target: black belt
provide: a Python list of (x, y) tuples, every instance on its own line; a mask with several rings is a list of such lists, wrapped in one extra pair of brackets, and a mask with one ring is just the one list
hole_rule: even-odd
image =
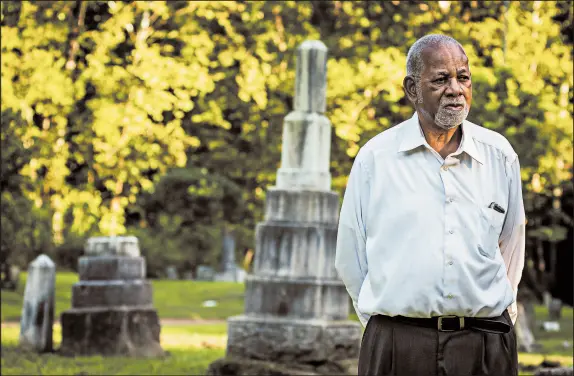
[(506, 319), (505, 315), (500, 315), (502, 316), (491, 318), (463, 317), (453, 316), (445, 316), (426, 318), (415, 318), (400, 316), (384, 316), (387, 318), (396, 321), (412, 325), (436, 329), (443, 332), (457, 331), (467, 329), (473, 329), (486, 332), (499, 334), (510, 332), (512, 328), (510, 324), (510, 318)]

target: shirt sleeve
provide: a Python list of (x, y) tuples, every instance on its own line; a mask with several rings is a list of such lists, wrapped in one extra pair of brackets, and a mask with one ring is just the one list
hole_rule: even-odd
[(358, 306), (358, 299), (360, 290), (367, 273), (366, 247), (367, 231), (366, 224), (370, 187), (370, 181), (368, 171), (359, 159), (360, 153), (355, 160), (350, 173), (347, 184), (340, 213), (337, 237), (335, 264), (336, 269), (346, 288), (352, 300), (354, 308), (363, 326), (367, 324), (370, 316), (360, 312)]
[(508, 211), (499, 240), (500, 249), (506, 268), (508, 280), (510, 281), (514, 295), (514, 302), (508, 307), (508, 311), (513, 323), (515, 323), (517, 318), (517, 305), (516, 301), (517, 295), (518, 285), (521, 279), (525, 260), (525, 232), (526, 220), (523, 202), (520, 168), (518, 157), (515, 157), (507, 168), (509, 180), (509, 196)]

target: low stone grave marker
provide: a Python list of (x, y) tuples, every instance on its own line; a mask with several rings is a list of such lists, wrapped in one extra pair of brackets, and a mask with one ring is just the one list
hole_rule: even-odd
[(548, 308), (549, 316), (549, 321), (557, 321), (561, 319), (562, 302), (560, 299), (554, 298), (550, 301)]
[(198, 282), (199, 281), (213, 281), (215, 277), (215, 272), (213, 268), (209, 266), (203, 265), (201, 265), (197, 267), (197, 273), (196, 273)]
[(184, 280), (194, 280), (192, 271), (185, 271), (184, 273), (183, 271), (182, 278)]
[(85, 249), (86, 256), (79, 258), (79, 282), (73, 285), (72, 296), (72, 308), (62, 313), (61, 317), (62, 333), (62, 343), (60, 351), (63, 355), (87, 355), (156, 357), (164, 354), (159, 342), (161, 329), (158, 315), (153, 306), (151, 282), (144, 279), (146, 274), (145, 259), (140, 256), (137, 238), (130, 236), (125, 237), (106, 237), (92, 238), (87, 241)]
[(178, 273), (176, 267), (172, 266), (170, 266), (166, 268), (166, 276), (168, 280), (178, 280), (179, 278)]

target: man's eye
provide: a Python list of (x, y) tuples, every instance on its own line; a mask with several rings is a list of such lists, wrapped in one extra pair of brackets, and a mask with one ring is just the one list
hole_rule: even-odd
[(467, 76), (459, 76), (458, 79), (460, 81), (465, 82), (469, 80), (469, 77)]
[(446, 78), (440, 78), (433, 81), (433, 82), (437, 84), (444, 84), (446, 82)]

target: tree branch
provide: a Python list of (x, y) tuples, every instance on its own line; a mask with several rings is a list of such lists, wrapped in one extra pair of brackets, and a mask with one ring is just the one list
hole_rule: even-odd
[(65, 66), (68, 71), (73, 71), (73, 79), (75, 82), (75, 77), (77, 74), (76, 65), (76, 56), (79, 50), (79, 45), (78, 38), (83, 30), (85, 22), (85, 15), (87, 8), (87, 1), (76, 0), (76, 6), (78, 9), (78, 15), (75, 23), (73, 16), (71, 21), (72, 27), (69, 35), (68, 50), (68, 58)]

